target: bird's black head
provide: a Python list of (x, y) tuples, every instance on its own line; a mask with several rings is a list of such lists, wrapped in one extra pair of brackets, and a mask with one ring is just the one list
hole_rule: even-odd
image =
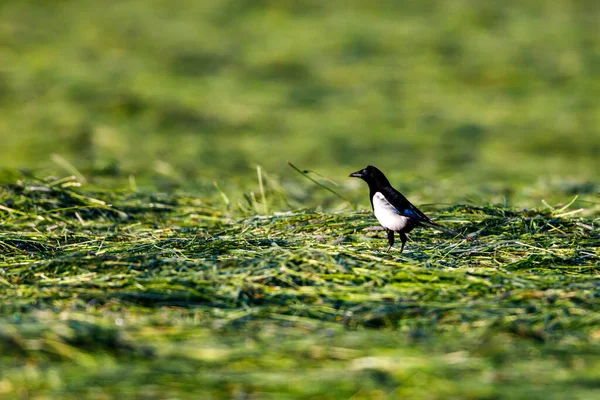
[(355, 177), (363, 179), (369, 186), (374, 188), (389, 185), (389, 182), (383, 173), (377, 168), (373, 166), (369, 165), (363, 169), (355, 172), (349, 175), (349, 177)]

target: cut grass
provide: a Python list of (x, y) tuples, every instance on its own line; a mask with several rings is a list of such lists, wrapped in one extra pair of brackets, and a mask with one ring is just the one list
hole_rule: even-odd
[(244, 211), (231, 211), (186, 195), (93, 192), (74, 188), (75, 180), (19, 181), (0, 190), (0, 294), (0, 347), (1, 351), (0, 394), (9, 398), (106, 398), (118, 395), (141, 398), (253, 397), (258, 398), (523, 398), (595, 398), (600, 390), (600, 287), (598, 283), (600, 253), (597, 209), (572, 214), (564, 207), (519, 211), (497, 206), (451, 206), (431, 214), (437, 220), (463, 232), (476, 233), (477, 241), (470, 242), (426, 229), (415, 230), (404, 254), (386, 253), (383, 235), (362, 230), (374, 223), (371, 213), (299, 210), (260, 216)]
[[(255, 398), (478, 398), (599, 398), (598, 258), (600, 118), (599, 1), (414, 2), (210, 0), (4, 1), (0, 6), (0, 161), (0, 225), (0, 398), (139, 398), (144, 399)], [(373, 163), (385, 171), (393, 184), (440, 223), (477, 237), (472, 243), (429, 230), (415, 230), (404, 254), (381, 252), (387, 247), (381, 233), (362, 230), (376, 221), (370, 213), (353, 210), (356, 202), (368, 206), (364, 184), (344, 179), (349, 172)], [(310, 184), (285, 165), (288, 159), (317, 184)], [(77, 178), (35, 179), (50, 175), (74, 174)]]

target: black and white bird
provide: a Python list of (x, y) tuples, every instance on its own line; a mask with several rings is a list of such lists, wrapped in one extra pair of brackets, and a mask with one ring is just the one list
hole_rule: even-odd
[(435, 223), (416, 207), (412, 204), (399, 192), (391, 186), (388, 180), (382, 172), (376, 167), (370, 165), (365, 168), (349, 175), (351, 177), (361, 178), (368, 184), (370, 192), (370, 199), (373, 211), (375, 216), (387, 233), (389, 246), (386, 250), (388, 253), (395, 241), (394, 234), (398, 232), (402, 245), (400, 252), (401, 254), (407, 240), (407, 234), (417, 226), (427, 226), (436, 228), (454, 234), (454, 232)]

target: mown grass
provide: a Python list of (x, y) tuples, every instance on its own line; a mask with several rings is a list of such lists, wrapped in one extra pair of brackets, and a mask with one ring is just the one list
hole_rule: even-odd
[(385, 239), (362, 229), (374, 223), (370, 212), (318, 212), (307, 209), (261, 215), (206, 202), (191, 196), (78, 190), (73, 179), (32, 180), (25, 179), (3, 186), (0, 195), (1, 234), (0, 290), (2, 294), (0, 336), (1, 357), (0, 393), (7, 398), (110, 398), (123, 395), (133, 398), (442, 398), (596, 398), (600, 389), (599, 229), (597, 208), (573, 209), (566, 206), (536, 210), (518, 210), (497, 206), (451, 206), (430, 213), (440, 222), (476, 237), (475, 242), (448, 237), (429, 229), (416, 230), (404, 254), (385, 253)]
[[(3, 0), (0, 9), (0, 398), (131, 398), (150, 399), (243, 398), (594, 399), (600, 397), (600, 321), (598, 315), (600, 101), (599, 1), (506, 0), (502, 2), (454, 1), (172, 0), (40, 1)], [(404, 254), (384, 253), (385, 237), (362, 229), (374, 224), (364, 184), (346, 175), (368, 164), (378, 165), (404, 194), (436, 220), (477, 239), (468, 241), (429, 230), (415, 230)], [(336, 194), (310, 182), (286, 165), (288, 160)]]

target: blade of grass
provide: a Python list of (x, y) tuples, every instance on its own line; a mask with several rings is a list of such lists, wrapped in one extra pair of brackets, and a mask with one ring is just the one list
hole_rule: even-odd
[(352, 209), (352, 210), (356, 211), (356, 208), (352, 202), (334, 190), (322, 184), (314, 179), (308, 175), (309, 170), (302, 170), (297, 167), (289, 161), (287, 161), (287, 163), (290, 167), (303, 176), (317, 185), (321, 187), (330, 192), (347, 203), (349, 204)]

